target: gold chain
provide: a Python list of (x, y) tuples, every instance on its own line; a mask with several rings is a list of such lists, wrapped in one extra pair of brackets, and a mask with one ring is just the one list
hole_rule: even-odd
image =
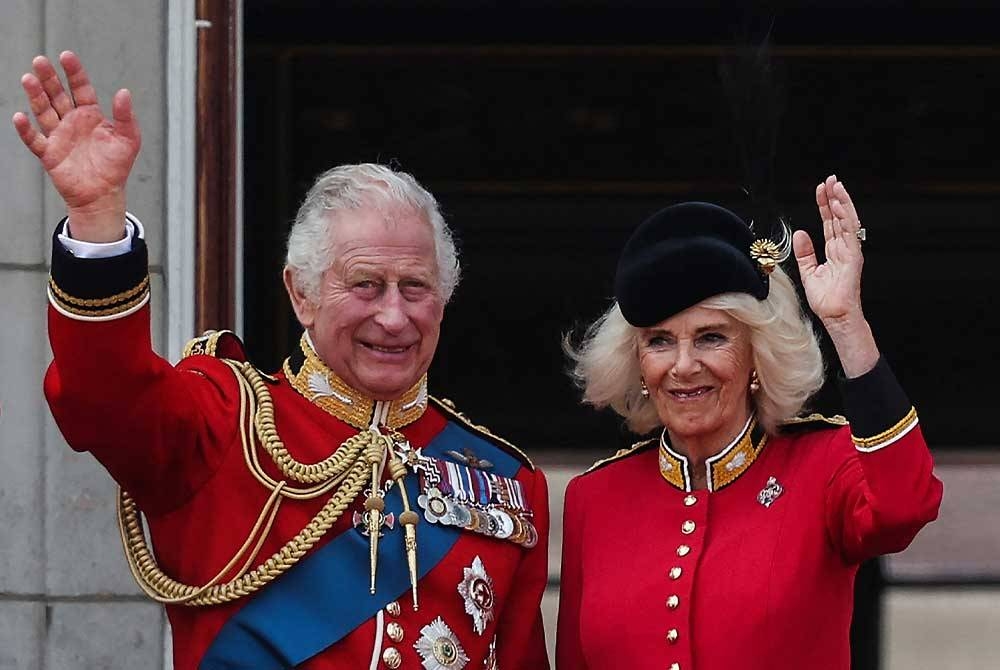
[[(317, 464), (305, 465), (292, 459), (277, 436), (273, 421), (273, 405), (268, 391), (259, 373), (247, 363), (239, 364), (226, 361), (233, 370), (240, 387), (240, 435), (246, 461), (252, 475), (272, 492), (243, 545), (217, 575), (202, 586), (187, 585), (168, 577), (157, 564), (146, 541), (143, 524), (137, 505), (127, 492), (120, 488), (117, 505), (119, 528), (128, 565), (138, 585), (150, 598), (165, 604), (182, 604), (190, 606), (216, 605), (232, 601), (255, 592), (291, 568), (326, 534), (364, 487), (371, 461), (382, 451), (386, 438), (373, 431), (363, 431), (345, 441), (332, 456)], [(306, 499), (318, 497), (338, 485), (337, 490), (303, 530), (252, 571), (248, 571), (270, 531), (283, 497)], [(293, 489), (267, 475), (260, 466), (249, 428), (249, 416), (253, 416), (258, 438), (284, 474), (299, 481), (321, 482), (311, 489)], [(224, 583), (218, 583), (231, 571), (257, 537), (257, 541), (235, 577)], [(316, 480), (319, 472), (327, 472), (328, 480)]]

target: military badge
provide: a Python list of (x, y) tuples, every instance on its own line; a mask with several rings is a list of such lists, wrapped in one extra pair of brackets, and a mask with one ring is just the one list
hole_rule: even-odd
[(461, 452), (449, 450), (446, 453), (454, 458), (458, 461), (467, 465), (472, 468), (483, 470), (487, 470), (493, 467), (492, 462), (484, 459), (480, 459), (470, 448), (463, 448)]
[(473, 618), (473, 627), (477, 634), (482, 635), (490, 621), (494, 618), (493, 610), (495, 598), (492, 579), (487, 575), (485, 568), (478, 554), (474, 559), (471, 566), (463, 569), (464, 577), (462, 581), (458, 586), (458, 592), (462, 596), (466, 612)]
[(469, 659), (454, 633), (441, 617), (437, 618), (421, 629), (421, 636), (414, 645), (422, 660), (422, 664), (426, 670), (461, 670), (468, 664)]

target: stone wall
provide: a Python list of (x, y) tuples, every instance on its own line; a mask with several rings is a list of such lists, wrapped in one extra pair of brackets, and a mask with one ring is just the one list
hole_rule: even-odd
[(162, 346), (166, 308), (164, 275), (166, 169), (166, 20), (168, 0), (4, 0), (0, 7), (0, 147), (5, 166), (0, 184), (0, 418), (0, 670), (164, 668), (164, 619), (160, 607), (140, 597), (123, 560), (114, 517), (114, 483), (89, 456), (75, 453), (66, 446), (48, 411), (42, 395), (42, 375), (51, 356), (45, 335), (45, 287), (52, 229), (62, 215), (61, 203), (33, 156), (23, 148), (8, 120), (16, 110), (28, 111), (18, 81), (39, 52), (55, 59), (62, 49), (73, 49), (84, 59), (103, 103), (121, 86), (132, 90), (143, 131), (143, 146), (129, 185), (129, 207), (145, 222), (152, 266), (154, 341)]

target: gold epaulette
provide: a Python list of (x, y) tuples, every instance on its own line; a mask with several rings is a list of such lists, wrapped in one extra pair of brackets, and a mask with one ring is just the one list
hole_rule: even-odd
[(617, 450), (615, 454), (611, 456), (597, 461), (586, 470), (583, 474), (589, 473), (604, 466), (645, 450), (647, 448), (657, 442), (657, 438), (651, 438), (633, 444), (629, 447)]
[(779, 427), (783, 430), (797, 431), (802, 430), (819, 430), (824, 429), (837, 428), (848, 425), (847, 419), (841, 415), (825, 416), (818, 413), (813, 413), (806, 416), (798, 417), (794, 417), (781, 422)]
[(191, 339), (183, 348), (181, 358), (197, 355), (206, 355), (214, 357), (240, 361), (247, 361), (244, 345), (238, 336), (230, 330), (208, 330), (199, 337)]
[(473, 422), (456, 408), (454, 402), (448, 399), (439, 399), (430, 395), (429, 400), (441, 411), (448, 416), (456, 420), (473, 432), (483, 437), (498, 447), (513, 455), (531, 470), (535, 470), (534, 464), (526, 454), (507, 440), (494, 434), (487, 428)]

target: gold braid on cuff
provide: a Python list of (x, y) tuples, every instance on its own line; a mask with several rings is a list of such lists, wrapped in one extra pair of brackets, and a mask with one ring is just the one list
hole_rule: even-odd
[(911, 407), (908, 413), (898, 422), (888, 429), (876, 435), (869, 437), (857, 437), (852, 433), (852, 440), (857, 448), (862, 449), (871, 450), (883, 445), (893, 440), (912, 428), (913, 424), (917, 423), (917, 416), (915, 408)]

